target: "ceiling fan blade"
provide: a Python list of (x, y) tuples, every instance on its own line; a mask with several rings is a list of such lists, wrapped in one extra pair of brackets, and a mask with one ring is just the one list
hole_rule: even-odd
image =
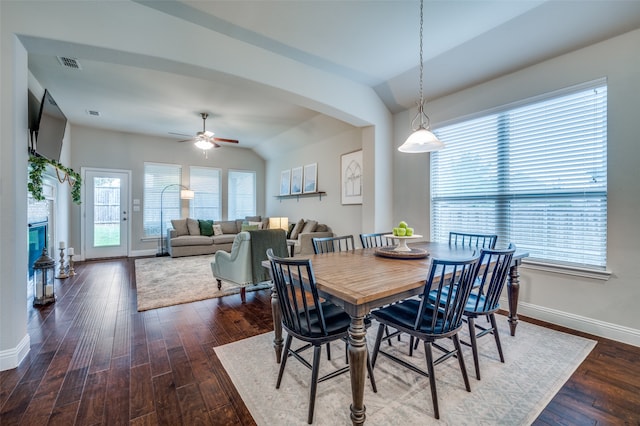
[(177, 141), (178, 142), (180, 143), (185, 142), (192, 142), (194, 141), (193, 137), (192, 139), (189, 139)]
[(217, 142), (235, 143), (239, 143), (239, 141), (234, 139), (230, 139), (214, 137), (213, 140)]
[(182, 136), (189, 137), (193, 136), (191, 134), (187, 134), (175, 132), (169, 132), (167, 133), (171, 135)]

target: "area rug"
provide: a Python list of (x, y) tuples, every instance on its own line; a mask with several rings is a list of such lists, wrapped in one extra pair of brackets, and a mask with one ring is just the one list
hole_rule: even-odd
[[(222, 288), (218, 290), (217, 283), (212, 274), (210, 263), (213, 258), (212, 255), (173, 258), (169, 257), (145, 258), (135, 260), (135, 267), (138, 311), (142, 311), (240, 293), (241, 288), (233, 283), (222, 281)], [(272, 285), (269, 281), (245, 287), (247, 292), (268, 288)]]
[[(482, 381), (476, 380), (470, 347), (462, 347), (472, 391), (465, 390), (457, 360), (451, 358), (435, 367), (440, 413), (440, 421), (434, 418), (428, 379), (400, 366), (380, 355), (374, 370), (378, 391), (374, 394), (367, 379), (365, 390), (366, 424), (375, 425), (526, 425), (531, 424), (594, 347), (597, 342), (519, 321), (516, 337), (510, 337), (506, 318), (500, 315), (498, 319), (505, 358), (505, 364), (500, 363), (493, 338), (489, 335), (479, 339)], [(254, 419), (258, 425), (306, 425), (311, 372), (295, 359), (290, 359), (287, 363), (280, 390), (274, 389), (278, 371), (273, 348), (273, 332), (214, 348), (216, 353)], [(318, 384), (314, 425), (350, 425), (349, 410), (351, 399), (349, 373)], [(393, 348), (386, 348), (426, 369), (422, 345), (412, 358), (408, 358), (408, 338), (404, 337), (402, 342), (393, 341)], [(321, 362), (321, 375), (345, 362), (343, 345), (337, 342), (332, 349), (332, 360), (327, 362), (325, 350)], [(371, 351), (377, 330), (375, 326), (368, 330), (367, 339)]]

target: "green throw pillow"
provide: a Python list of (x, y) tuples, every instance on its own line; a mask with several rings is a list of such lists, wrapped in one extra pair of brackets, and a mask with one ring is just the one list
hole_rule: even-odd
[(211, 220), (198, 220), (199, 224), (200, 232), (201, 235), (206, 236), (211, 236), (214, 234), (213, 227), (213, 221)]
[(241, 230), (242, 231), (257, 230), (259, 229), (258, 225), (255, 225), (243, 224)]

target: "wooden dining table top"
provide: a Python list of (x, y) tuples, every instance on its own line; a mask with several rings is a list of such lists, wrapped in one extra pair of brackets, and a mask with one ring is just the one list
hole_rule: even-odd
[[(451, 246), (447, 243), (419, 242), (408, 245), (411, 247), (426, 250), (429, 255), (425, 258), (400, 259), (377, 256), (375, 248), (303, 256), (310, 258), (319, 293), (342, 306), (350, 315), (364, 315), (374, 308), (420, 293), (425, 282), (433, 258), (452, 260), (468, 259), (480, 251), (476, 248)], [(526, 257), (526, 253), (515, 253), (514, 258)], [(268, 260), (262, 263), (268, 267)]]

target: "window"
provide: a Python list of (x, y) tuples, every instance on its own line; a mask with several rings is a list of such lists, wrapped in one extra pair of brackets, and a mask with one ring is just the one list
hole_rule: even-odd
[(190, 217), (213, 220), (221, 220), (221, 197), (220, 170), (212, 168), (191, 166), (190, 169), (190, 189), (194, 191), (195, 195), (190, 204)]
[(446, 149), (431, 154), (431, 190), (432, 240), (447, 241), (449, 230), (497, 233), (499, 242), (514, 242), (518, 248), (529, 252), (531, 259), (546, 262), (601, 268), (606, 267), (607, 213), (607, 88), (604, 79), (563, 92), (495, 111), (487, 115), (439, 128), (436, 133), (446, 145)]
[[(159, 237), (161, 234), (161, 230), (165, 230), (169, 227), (171, 219), (179, 219), (181, 215), (180, 185), (181, 179), (181, 166), (169, 164), (144, 163), (144, 192), (143, 225), (145, 237)], [(159, 224), (162, 216), (163, 225)]]
[(246, 216), (254, 216), (256, 213), (256, 174), (252, 171), (236, 171), (230, 170), (228, 176), (228, 220), (243, 218)]

